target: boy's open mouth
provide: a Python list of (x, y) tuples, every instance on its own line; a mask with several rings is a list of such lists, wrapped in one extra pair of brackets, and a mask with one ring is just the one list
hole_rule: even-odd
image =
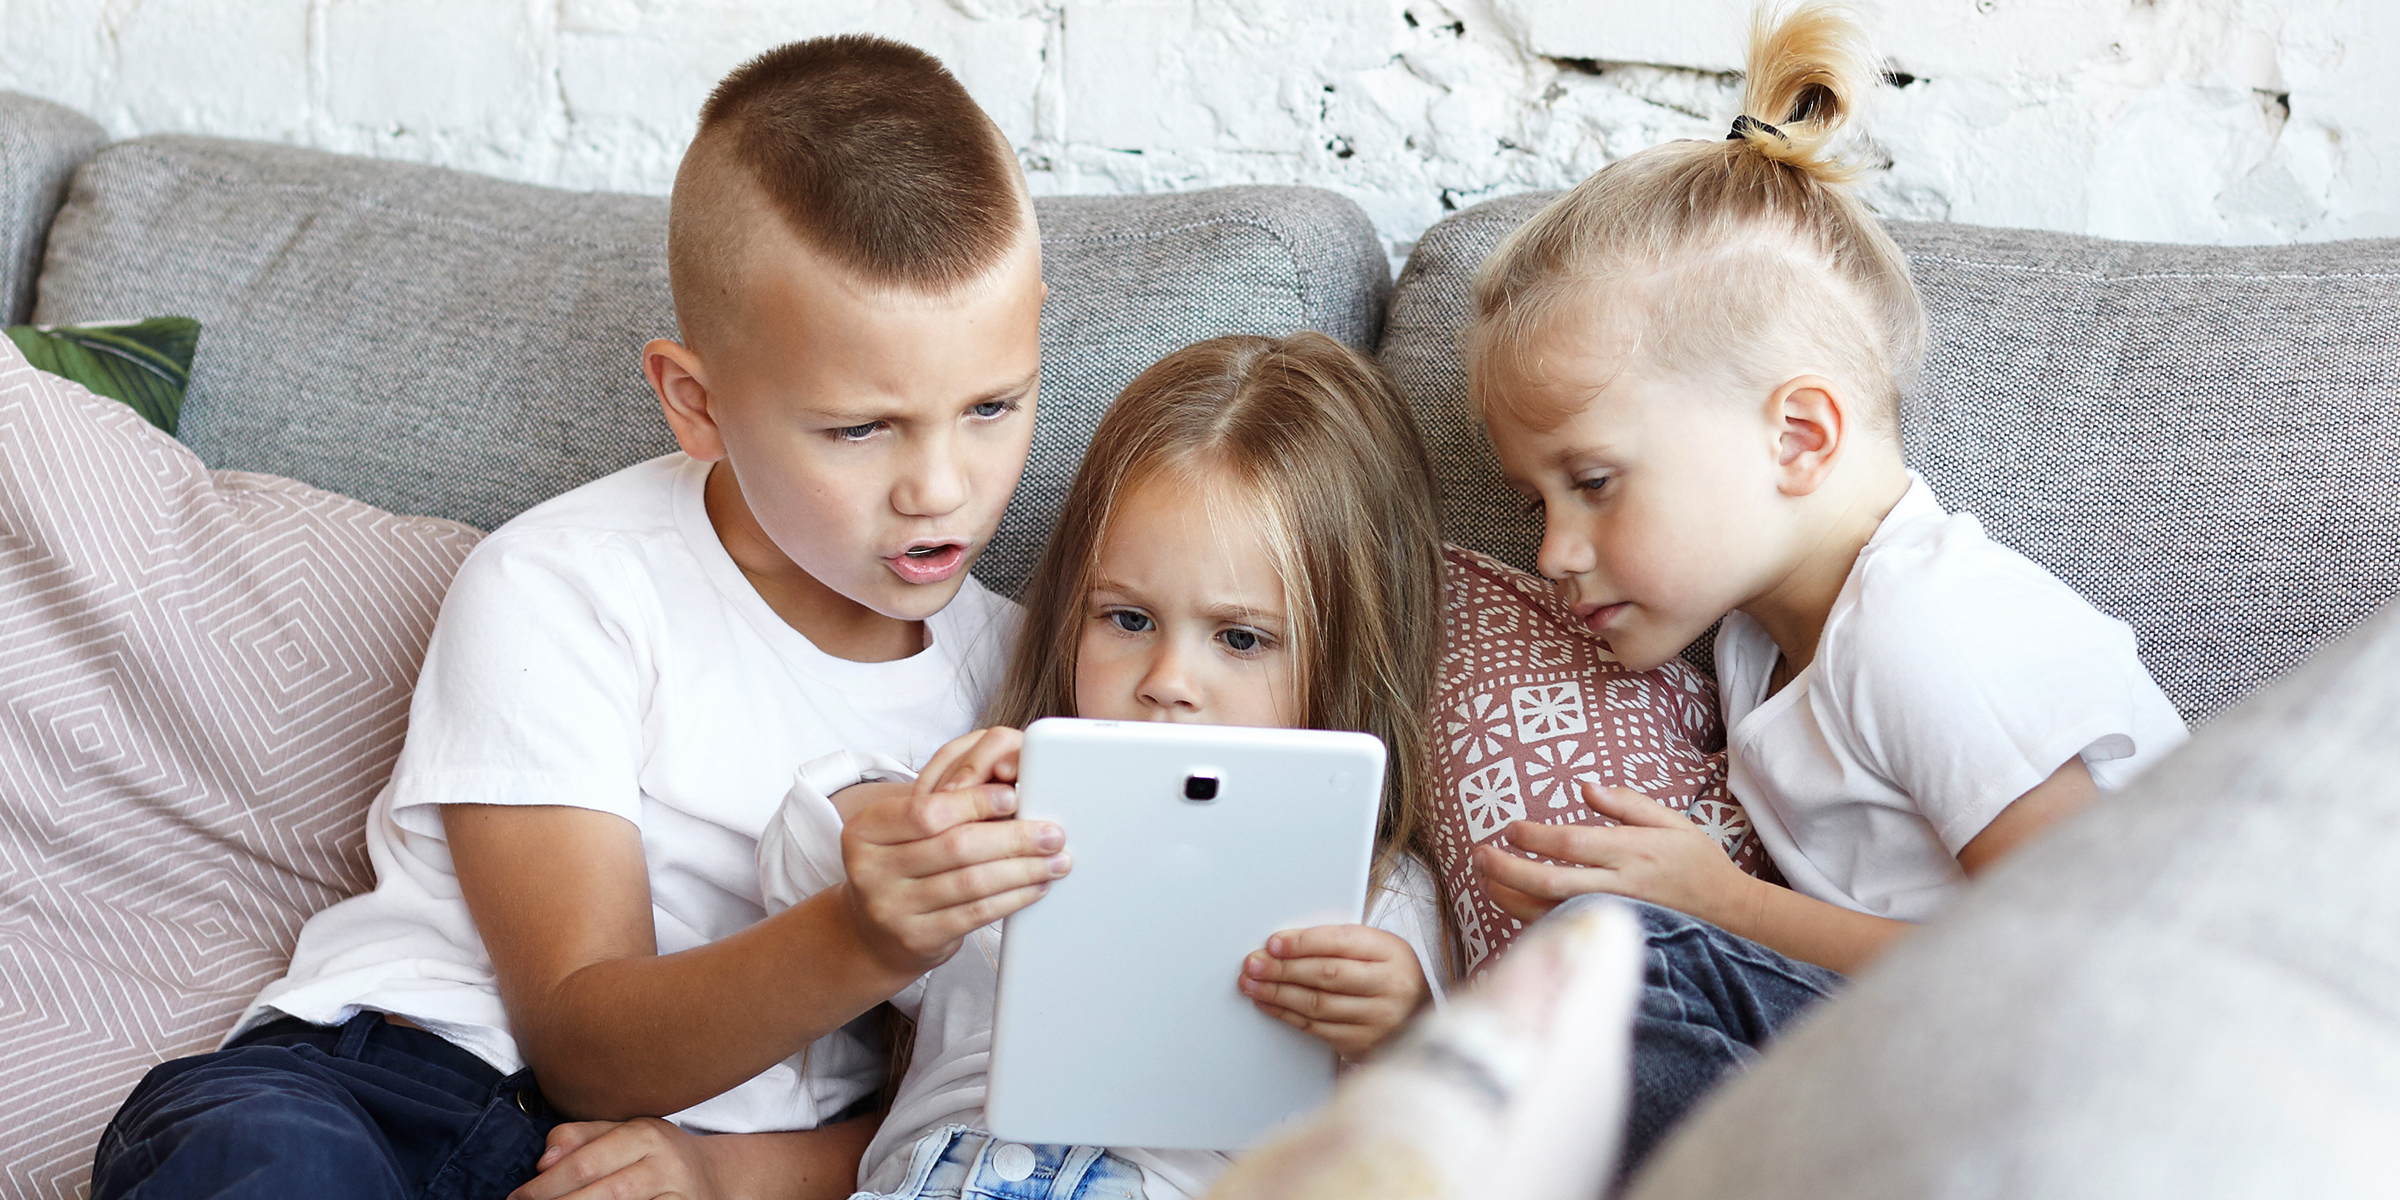
[(947, 580), (963, 567), (966, 557), (966, 545), (956, 542), (941, 542), (914, 546), (884, 560), (903, 581), (913, 584), (931, 584)]

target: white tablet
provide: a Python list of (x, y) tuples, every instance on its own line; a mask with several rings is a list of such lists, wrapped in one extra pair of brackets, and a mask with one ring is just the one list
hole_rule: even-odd
[(1019, 785), (1020, 816), (1061, 824), (1074, 859), (1071, 874), (1004, 924), (986, 1114), (995, 1136), (1028, 1143), (1225, 1150), (1247, 1147), (1287, 1119), (1318, 1107), (1332, 1091), (1337, 1057), (1327, 1045), (1258, 1011), (1237, 987), (1242, 960), (1276, 931), (1363, 920), (1385, 756), (1380, 740), (1360, 733), (1047, 719), (1026, 730)]

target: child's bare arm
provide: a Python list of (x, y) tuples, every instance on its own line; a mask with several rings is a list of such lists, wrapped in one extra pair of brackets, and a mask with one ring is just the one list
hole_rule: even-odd
[(1357, 1059), (1371, 1052), (1409, 1022), (1430, 997), (1430, 989), (1413, 948), (1398, 935), (1366, 925), (1337, 925), (1278, 933), (1245, 959), (1238, 986), (1262, 1011), (1327, 1042), (1346, 1058)]
[(510, 1194), (508, 1200), (558, 1200), (565, 1197), (605, 1196), (612, 1200), (650, 1200), (666, 1196), (687, 1200), (838, 1200), (854, 1194), (860, 1159), (883, 1118), (878, 1114), (801, 1132), (695, 1135), (652, 1117), (621, 1123), (603, 1121), (560, 1125), (551, 1131), (535, 1177)]
[(674, 954), (658, 955), (645, 859), (639, 829), (609, 813), (558, 806), (445, 806), (445, 828), (464, 899), (485, 942), (517, 1042), (554, 1105), (576, 1116), (618, 1119), (668, 1114), (727, 1090), (882, 1001), (932, 965), (966, 932), (1029, 902), (1050, 877), (1057, 827), (990, 818), (1014, 810), (1010, 788), (975, 788), (916, 798), (902, 785), (885, 785), (843, 833), (851, 879), (727, 937)]
[[(1500, 907), (1528, 922), (1570, 896), (1597, 891), (1623, 895), (1678, 909), (1793, 958), (1852, 974), (1912, 927), (1909, 923), (1855, 912), (1756, 879), (1738, 870), (1710, 838), (1682, 816), (1633, 791), (1585, 786), (1586, 801), (1595, 811), (1621, 823), (1612, 827), (1515, 824), (1506, 832), (1510, 845), (1576, 866), (1536, 863), (1489, 845), (1476, 850), (1476, 863)], [(2097, 794), (2080, 759), (2075, 759), (2011, 804), (1958, 854), (1967, 874), (1976, 875), (2038, 832), (2089, 803)]]

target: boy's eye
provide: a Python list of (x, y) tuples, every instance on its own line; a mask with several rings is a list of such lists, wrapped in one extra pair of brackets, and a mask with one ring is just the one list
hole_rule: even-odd
[(1576, 483), (1577, 489), (1588, 493), (1597, 493), (1603, 490), (1612, 478), (1606, 475), (1602, 475), (1579, 480)]
[(1015, 410), (1019, 407), (1018, 401), (1011, 399), (1000, 399), (981, 402), (971, 407), (970, 411), (975, 417), (987, 419), (994, 418)]
[(1110, 611), (1106, 615), (1108, 620), (1122, 631), (1130, 633), (1141, 633), (1150, 631), (1155, 624), (1147, 614), (1132, 610), (1119, 609)]
[(857, 425), (837, 428), (830, 431), (836, 439), (844, 441), (863, 441), (881, 429), (884, 425), (880, 420)]

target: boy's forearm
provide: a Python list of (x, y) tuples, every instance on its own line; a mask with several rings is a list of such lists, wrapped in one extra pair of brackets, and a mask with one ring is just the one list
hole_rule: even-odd
[(537, 1005), (511, 1004), (512, 1013), (539, 1011), (538, 1027), (520, 1030), (519, 1039), (546, 1096), (563, 1112), (587, 1120), (664, 1116), (726, 1091), (888, 998), (912, 980), (871, 956), (858, 939), (841, 886), (731, 935), (677, 954), (620, 958), (592, 964), (568, 975)]
[(733, 1200), (842, 1200), (856, 1192), (861, 1159), (882, 1121), (881, 1113), (807, 1131), (716, 1136), (711, 1147), (711, 1165), (720, 1185)]
[(1865, 967), (1892, 942), (1915, 927), (1910, 923), (1857, 912), (1803, 895), (1789, 888), (1747, 878), (1742, 893), (1720, 912), (1706, 917), (1728, 932), (1742, 936), (1787, 956), (1848, 975)]

